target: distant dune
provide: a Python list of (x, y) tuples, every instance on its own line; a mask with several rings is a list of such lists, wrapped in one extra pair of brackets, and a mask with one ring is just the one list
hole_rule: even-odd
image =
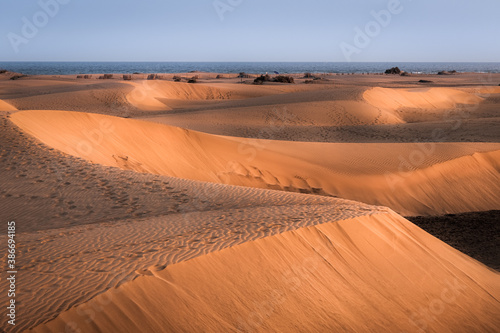
[(284, 88), (277, 86), (273, 87), (241, 86), (231, 84), (219, 84), (215, 85), (205, 84), (191, 84), (182, 82), (160, 81), (143, 81), (139, 82), (129, 82), (135, 88), (127, 96), (128, 101), (133, 105), (142, 110), (147, 111), (152, 111), (169, 109), (170, 102), (174, 103), (177, 100), (186, 101), (215, 101), (251, 98), (279, 93)]
[(406, 89), (380, 88), (378, 87), (366, 91), (363, 96), (366, 101), (373, 105), (387, 110), (394, 111), (403, 108), (430, 109), (449, 109), (453, 108), (458, 104), (473, 104), (480, 103), (483, 99), (477, 95), (471, 94), (459, 89), (443, 88), (428, 88)]
[[(296, 91), (284, 91), (280, 93), (241, 100), (213, 100), (209, 101), (174, 99), (163, 100), (168, 107), (168, 111), (156, 114), (144, 113), (137, 115), (142, 119), (219, 135), (246, 137), (260, 137), (291, 141), (326, 142), (394, 142), (437, 141), (458, 142), (463, 141), (496, 142), (500, 139), (495, 128), (499, 125), (497, 108), (499, 89), (493, 86), (465, 87), (423, 87), (416, 84), (393, 84), (388, 87), (371, 87), (373, 77), (362, 80), (354, 78), (334, 85), (318, 86), (311, 90), (309, 85), (296, 85)], [(257, 87), (249, 86), (248, 91), (256, 92)], [(207, 88), (200, 84), (196, 88), (202, 90)], [(228, 89), (238, 89), (242, 87), (234, 85)], [(273, 89), (277, 86), (268, 86), (267, 89)], [(352, 84), (346, 84), (352, 80)]]

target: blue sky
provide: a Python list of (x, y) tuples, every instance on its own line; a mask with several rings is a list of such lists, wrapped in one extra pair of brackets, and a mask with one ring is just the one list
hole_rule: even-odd
[[(0, 61), (319, 61), (389, 61), (500, 62), (500, 19), (500, 0), (399, 0), (369, 0), (117, 0), (27, 0), (5, 1), (0, 4)], [(377, 22), (371, 13), (386, 10), (390, 15), (390, 22), (384, 26)], [(360, 30), (366, 36), (356, 43), (355, 38)], [(370, 36), (366, 35), (366, 27), (372, 28)], [(391, 13), (388, 9), (388, 5), (398, 9)], [(43, 3), (52, 5), (43, 9)], [(60, 7), (55, 11), (54, 2)]]

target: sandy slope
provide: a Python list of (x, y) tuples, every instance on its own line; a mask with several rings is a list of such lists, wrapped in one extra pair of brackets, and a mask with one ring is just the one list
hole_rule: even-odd
[(169, 104), (174, 108), (171, 112), (139, 117), (146, 120), (192, 129), (214, 134), (244, 137), (259, 137), (274, 124), (279, 124), (281, 130), (272, 134), (277, 140), (331, 142), (383, 142), (438, 141), (433, 133), (437, 130), (446, 134), (439, 137), (441, 141), (499, 141), (498, 134), (493, 122), (498, 122), (498, 110), (500, 91), (498, 87), (458, 88), (436, 87), (420, 87), (406, 88), (400, 86), (387, 88), (362, 86), (368, 84), (367, 80), (360, 80), (359, 86), (335, 85), (328, 85), (312, 90), (258, 97), (241, 101), (235, 100), (217, 104), (202, 104), (192, 105), (179, 100), (176, 104)]
[(35, 328), (33, 332), (59, 332), (69, 327), (88, 332), (176, 332), (187, 331), (222, 332), (251, 331), (264, 332), (375, 331), (398, 332), (404, 331), (449, 332), (494, 332), (500, 324), (500, 280), (498, 274), (427, 234), (396, 214), (385, 213), (307, 227), (241, 245), (170, 266), (163, 270), (153, 267), (143, 276), (115, 290), (111, 290), (90, 301), (60, 315), (53, 321)]
[[(253, 86), (247, 86), (235, 84), (211, 84), (207, 83), (201, 84), (191, 84), (182, 82), (160, 81), (152, 81), (127, 82), (135, 88), (127, 96), (127, 100), (136, 107), (144, 111), (171, 110), (173, 106), (179, 105), (178, 101), (182, 101), (182, 106), (205, 105), (207, 101), (214, 101), (235, 100), (267, 96), (297, 90), (301, 90), (301, 87), (297, 88), (288, 86), (273, 86), (269, 87)], [(205, 103), (193, 103), (193, 101), (202, 101)], [(308, 89), (308, 87), (302, 87), (302, 89)]]
[[(383, 212), (386, 208), (379, 208), (344, 200), (283, 192), (191, 182), (177, 185), (174, 179), (171, 187), (183, 186), (189, 191), (197, 190), (204, 193), (192, 194), (188, 198), (199, 210), (187, 210), (156, 217), (103, 222), (95, 224), (19, 234), (22, 259), (19, 268), (18, 284), (21, 289), (17, 300), (31, 306), (19, 309), (19, 328), (28, 328), (51, 319), (69, 308), (87, 301), (108, 290), (116, 287), (141, 275), (148, 274), (148, 266), (163, 267), (258, 239), (307, 226)], [(221, 206), (205, 210), (207, 202), (222, 202)], [(7, 281), (1, 280), (0, 288), (7, 288)], [(164, 193), (165, 201), (169, 200), (169, 193)], [(235, 208), (229, 208), (226, 203), (230, 203)], [(257, 200), (261, 203), (251, 203)], [(6, 295), (0, 295), (2, 300)]]
[[(216, 80), (213, 74), (199, 74), (207, 80), (194, 84), (139, 80), (77, 80), (73, 77), (36, 77), (0, 81), (0, 220), (18, 220), (19, 260), (19, 322), (14, 332), (39, 325), (36, 332), (92, 332), (193, 330), (204, 331), (298, 331), (335, 331), (350, 329), (356, 331), (494, 331), (499, 325), (499, 274), (452, 249), (385, 208), (331, 197), (266, 190), (271, 189), (332, 195), (390, 207), (404, 214), (428, 214), (493, 209), (500, 205), (500, 143), (440, 143), (440, 141), (498, 141), (500, 88), (484, 88), (486, 75), (426, 76), (435, 83), (418, 84), (419, 77), (379, 76), (333, 76), (334, 84), (304, 85), (296, 75), (297, 85), (244, 85), (236, 78)], [(209, 132), (214, 135), (148, 122), (106, 116), (102, 114), (125, 117), (148, 116), (148, 120)], [(20, 110), (72, 110), (84, 112), (52, 111), (14, 112)], [(1, 279), (0, 290), (7, 290), (7, 280)], [(345, 143), (307, 143), (298, 141), (320, 141)], [(386, 142), (382, 144), (366, 144), (369, 140)], [(413, 141), (437, 141), (424, 145)], [(0, 330), (12, 330), (4, 322)], [(5, 236), (0, 235), (0, 243), (6, 245)], [(265, 138), (294, 141), (269, 141)], [(244, 139), (219, 134), (253, 138)]]
[[(18, 308), (18, 322), (14, 330), (4, 321), (0, 326), (0, 331), (17, 332), (50, 319), (67, 309), (134, 278), (152, 265), (169, 265), (232, 246), (296, 228), (380, 212), (387, 209), (329, 197), (205, 183), (157, 175), (140, 173), (90, 163), (48, 147), (25, 134), (2, 116), (0, 124), (0, 184), (0, 221), (16, 220), (19, 259), (17, 282), (19, 293), (16, 298), (19, 304), (29, 304)], [(6, 235), (0, 235), (0, 248), (3, 260), (7, 260)], [(7, 279), (1, 279), (0, 290), (7, 290)], [(0, 293), (0, 303), (7, 302), (7, 293)]]
[[(259, 137), (274, 124), (278, 123), (283, 129), (272, 134), (276, 140), (323, 142), (386, 142), (437, 141), (432, 133), (435, 129), (446, 133), (439, 139), (449, 142), (460, 141), (499, 142), (498, 128), (500, 93), (498, 87), (499, 75), (464, 74), (451, 76), (402, 77), (370, 75), (327, 76), (331, 84), (301, 84), (305, 80), (296, 75), (296, 85), (270, 84), (256, 86), (249, 83), (254, 79), (246, 80), (248, 84), (241, 84), (237, 78), (215, 80), (215, 74), (201, 73), (202, 80), (196, 84), (179, 83), (165, 80), (152, 81), (144, 80), (145, 75), (134, 75), (134, 81), (123, 81), (120, 74), (112, 80), (97, 80), (95, 75), (91, 80), (75, 80), (75, 76), (45, 76), (24, 78), (16, 81), (0, 81), (0, 98), (22, 110), (70, 110), (113, 115), (123, 117), (145, 117), (149, 120), (215, 134), (245, 137)], [(398, 97), (390, 108), (385, 107), (392, 95)], [(420, 78), (431, 79), (433, 83), (418, 83)], [(286, 114), (286, 119), (280, 119), (281, 114)]]
[(406, 89), (381, 88), (377, 87), (366, 91), (363, 96), (366, 101), (375, 106), (385, 109), (395, 111), (402, 108), (433, 109), (450, 109), (454, 107), (458, 104), (473, 104), (480, 103), (483, 99), (478, 96), (459, 89), (443, 88), (428, 88)]
[(117, 116), (127, 116), (136, 112), (143, 113), (128, 103), (126, 96), (134, 89), (130, 85), (118, 82), (105, 82), (94, 80), (86, 81), (88, 80), (77, 81), (73, 80), (51, 79), (26, 79), (10, 82), (4, 82), (0, 81), (0, 98), (14, 106), (20, 110), (41, 109), (66, 110), (72, 110), (96, 113), (110, 114)]
[(244, 139), (216, 136), (148, 122), (91, 114), (61, 111), (24, 111), (12, 115), (13, 122), (48, 145), (69, 154), (87, 159), (95, 163), (143, 172), (161, 174), (176, 177), (237, 185), (324, 194), (390, 207), (402, 214), (415, 215), (499, 209), (500, 177), (499, 169), (500, 153), (500, 144), (459, 143), (399, 144), (354, 144), (308, 143)]
[(13, 111), (18, 110), (15, 107), (8, 103), (2, 100), (0, 100), (0, 111)]

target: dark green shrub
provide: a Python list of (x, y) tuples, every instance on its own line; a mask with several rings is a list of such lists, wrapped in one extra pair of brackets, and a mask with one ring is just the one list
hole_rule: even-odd
[(10, 80), (15, 80), (28, 76), (26, 75), (15, 75), (11, 77)]
[(236, 77), (241, 78), (250, 78), (250, 75), (245, 73), (246, 72), (240, 72), (238, 76)]
[(273, 82), (288, 83), (294, 83), (294, 81), (293, 77), (289, 76), (279, 75), (275, 77), (274, 76)]
[(401, 74), (401, 70), (397, 67), (392, 67), (394, 68), (388, 69), (384, 72), (386, 73), (384, 74)]
[(265, 82), (270, 82), (272, 81), (271, 77), (267, 74), (266, 75), (262, 75), (258, 77), (254, 80), (254, 84), (263, 84)]

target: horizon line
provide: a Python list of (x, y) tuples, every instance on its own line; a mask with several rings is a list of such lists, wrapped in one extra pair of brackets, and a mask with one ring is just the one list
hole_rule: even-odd
[(213, 63), (345, 63), (391, 63), (389, 62), (398, 63), (500, 63), (500, 61), (390, 61), (392, 60), (384, 61), (315, 61), (177, 61), (163, 60), (159, 61), (151, 60), (144, 61), (136, 60), (131, 61), (129, 60), (0, 60), (0, 62), (13, 62), (17, 63), (28, 62), (65, 62), (69, 63), (78, 62), (101, 62), (105, 63), (107, 62), (111, 63), (116, 62), (141, 63)]

